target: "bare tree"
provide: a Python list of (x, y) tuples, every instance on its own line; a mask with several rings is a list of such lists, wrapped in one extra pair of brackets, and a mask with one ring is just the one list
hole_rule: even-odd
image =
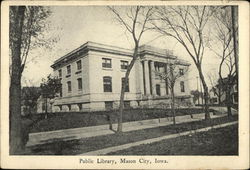
[[(173, 118), (173, 122), (174, 126), (176, 123), (175, 119), (176, 115), (175, 110), (175, 87), (177, 80), (178, 80), (182, 77), (188, 72), (188, 68), (189, 64), (185, 63), (183, 66), (183, 64), (180, 60), (176, 60), (172, 62), (171, 62), (169, 66), (170, 67), (164, 70), (166, 71), (162, 72), (156, 72), (156, 76), (157, 75), (162, 79), (168, 82), (167, 84), (169, 89), (170, 89), (171, 97), (171, 107)], [(180, 88), (184, 88), (184, 85), (184, 84), (182, 84), (183, 87)]]
[(153, 13), (153, 7), (135, 6), (131, 6), (129, 7), (108, 7), (113, 13), (116, 17), (117, 21), (121, 24), (120, 25), (124, 27), (125, 31), (130, 33), (129, 34), (131, 35), (134, 42), (134, 50), (131, 62), (129, 63), (125, 76), (124, 84), (122, 84), (121, 92), (120, 97), (119, 113), (118, 120), (118, 125), (117, 132), (122, 132), (122, 119), (124, 107), (124, 101), (125, 87), (127, 86), (128, 82), (128, 78), (131, 71), (135, 63), (138, 58), (138, 50), (142, 36), (149, 29), (148, 25)]
[[(24, 69), (27, 62), (28, 56), (30, 51), (34, 49), (40, 47), (38, 48), (44, 47), (47, 49), (51, 49), (55, 43), (55, 42), (59, 41), (57, 36), (52, 36), (46, 37), (46, 34), (49, 29), (49, 24), (47, 18), (51, 15), (51, 11), (48, 7), (34, 6), (26, 6), (25, 9), (23, 25), (21, 42), (21, 71), (22, 73)], [(15, 27), (13, 22), (16, 11), (15, 7), (10, 7), (10, 44), (10, 48), (12, 48), (14, 41), (14, 39)], [(34, 58), (30, 58), (30, 62), (32, 59)]]
[(231, 17), (230, 10), (226, 8), (222, 9), (218, 9), (216, 13), (214, 13), (215, 33), (215, 42), (212, 42), (213, 46), (210, 47), (215, 54), (220, 58), (219, 71), (219, 83), (224, 87), (226, 95), (226, 103), (228, 111), (228, 116), (231, 117), (232, 115), (231, 109), (232, 105), (232, 97), (231, 93), (233, 89), (233, 87), (237, 82), (237, 74), (235, 57), (233, 53), (234, 51), (233, 35), (232, 28), (232, 21)]
[(203, 87), (204, 91), (205, 109), (205, 119), (210, 119), (208, 103), (208, 89), (207, 84), (205, 80), (202, 68), (202, 63), (204, 55), (207, 39), (204, 33), (208, 22), (214, 10), (212, 7), (204, 6), (164, 6), (162, 7), (157, 7), (157, 10), (154, 22), (154, 25), (157, 31), (164, 35), (169, 36), (173, 38), (183, 46), (196, 65)]
[(44, 46), (48, 46), (52, 43), (57, 41), (54, 39), (46, 40), (42, 34), (46, 29), (46, 20), (50, 14), (50, 10), (46, 7), (36, 6), (10, 6), (9, 19), (9, 23), (10, 27), (9, 32), (9, 41), (11, 62), (10, 69), (11, 84), (10, 85), (10, 148), (10, 154), (15, 154), (19, 153), (24, 149), (25, 143), (23, 139), (24, 138), (22, 130), (27, 128), (22, 126), (21, 111), (21, 81), (22, 73), (25, 67), (27, 60), (29, 52), (32, 48)]
[(42, 78), (42, 83), (40, 85), (42, 97), (44, 98), (45, 102), (45, 118), (48, 118), (48, 108), (47, 103), (48, 105), (48, 98), (49, 100), (49, 101), (54, 98), (58, 96), (58, 93), (61, 93), (62, 87), (61, 83), (61, 79), (56, 77), (51, 76), (51, 74), (50, 73), (47, 77), (47, 79)]
[(221, 102), (221, 99), (224, 94), (223, 86), (219, 78), (218, 77), (218, 73), (216, 74), (210, 73), (209, 75), (208, 73), (209, 82), (210, 80), (211, 89), (213, 92), (218, 98), (218, 103), (220, 106)]

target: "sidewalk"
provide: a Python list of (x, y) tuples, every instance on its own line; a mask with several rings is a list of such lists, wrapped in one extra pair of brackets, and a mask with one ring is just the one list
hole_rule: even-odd
[[(49, 143), (60, 140), (60, 141), (64, 141), (76, 139), (92, 137), (97, 136), (106, 135), (115, 133), (116, 132), (110, 130), (108, 125), (101, 125), (99, 126), (95, 126), (79, 128), (67, 129), (46, 132), (32, 133), (29, 134), (29, 140), (26, 146), (32, 146), (42, 144)], [(157, 127), (164, 126), (172, 124), (172, 118), (161, 118), (157, 119), (154, 119), (138, 121), (130, 122), (123, 123), (123, 131), (126, 132), (144, 129)], [(200, 114), (194, 114), (192, 119), (190, 115), (181, 116), (177, 116), (176, 119), (176, 124), (180, 123), (198, 121), (204, 119), (204, 113)], [(226, 116), (226, 114), (214, 115), (210, 112), (211, 118), (214, 118)], [(113, 124), (113, 129), (117, 129), (117, 124)]]
[(133, 147), (145, 144), (149, 144), (157, 142), (168, 139), (170, 139), (174, 138), (188, 135), (201, 132), (205, 132), (209, 130), (214, 129), (220, 128), (237, 124), (239, 122), (237, 121), (233, 121), (235, 122), (230, 122), (213, 126), (211, 127), (207, 127), (194, 130), (184, 132), (168, 135), (163, 136), (155, 138), (148, 139), (136, 142), (134, 142), (117, 146), (111, 147), (106, 148), (98, 150), (87, 152), (80, 154), (81, 155), (96, 155), (94, 156), (101, 155), (105, 155), (109, 153), (116, 152), (118, 151), (127, 149)]

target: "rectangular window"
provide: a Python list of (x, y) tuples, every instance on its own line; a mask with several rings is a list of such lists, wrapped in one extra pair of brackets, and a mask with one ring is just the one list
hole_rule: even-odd
[(63, 93), (62, 95), (62, 84), (60, 84), (59, 96), (62, 97)]
[(78, 84), (78, 90), (82, 90), (82, 78), (78, 78), (77, 80)]
[(68, 65), (67, 68), (67, 73), (68, 75), (71, 74), (71, 65)]
[(125, 61), (121, 60), (121, 69), (127, 69), (128, 67), (128, 61)]
[(184, 70), (183, 69), (179, 69), (179, 75), (184, 75)]
[(184, 81), (181, 81), (180, 84), (181, 92), (185, 92), (185, 88)]
[(71, 92), (72, 90), (71, 85), (71, 81), (68, 81), (67, 84), (68, 88), (68, 92)]
[(60, 70), (62, 69), (58, 70), (58, 76), (59, 78), (62, 77), (62, 70)]
[(162, 96), (161, 95), (160, 85), (158, 83), (156, 86), (156, 93), (158, 96)]
[(113, 108), (113, 102), (111, 101), (106, 101), (105, 104), (105, 109), (110, 110)]
[(79, 104), (77, 104), (80, 112), (82, 109), (82, 104), (80, 102)]
[(82, 65), (81, 60), (80, 60), (76, 62), (77, 66), (77, 70), (81, 70), (82, 69)]
[(58, 106), (60, 111), (62, 111), (62, 105), (60, 105)]
[(67, 105), (70, 112), (71, 108), (71, 105), (69, 105), (71, 104)]
[(112, 66), (111, 59), (106, 58), (102, 58), (102, 67), (105, 68), (112, 68)]
[(129, 92), (129, 78), (128, 80), (126, 86), (125, 83), (125, 78), (123, 76), (122, 81), (122, 86), (124, 86), (125, 85), (125, 92)]
[(103, 77), (103, 80), (104, 92), (112, 92), (112, 78), (108, 76), (104, 76), (106, 77)]

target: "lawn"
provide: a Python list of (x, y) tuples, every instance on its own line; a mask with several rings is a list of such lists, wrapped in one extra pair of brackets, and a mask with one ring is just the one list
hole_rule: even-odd
[[(121, 134), (113, 134), (94, 137), (76, 140), (62, 141), (56, 139), (50, 143), (39, 145), (29, 147), (31, 153), (27, 153), (30, 155), (74, 155), (83, 153), (100, 149), (124, 144), (143, 140), (162, 136), (179, 132), (182, 132), (190, 130), (197, 129), (213, 125), (221, 124), (226, 122), (238, 120), (237, 116), (235, 116), (230, 120), (226, 117), (216, 118), (211, 120), (211, 122), (203, 120), (204, 121), (191, 122), (187, 123), (177, 124), (176, 126), (170, 125), (162, 127), (158, 127), (149, 129), (139, 130), (129, 132), (125, 132)], [(134, 156), (141, 153), (134, 152)]]
[[(112, 123), (117, 123), (117, 117), (118, 111), (100, 111), (98, 112), (77, 112), (55, 113), (50, 113), (48, 118), (42, 120), (37, 123), (32, 127), (31, 132), (37, 132), (57, 130), (63, 129), (74, 128), (93, 126), (99, 125), (108, 124), (110, 119)], [(143, 120), (150, 119), (168, 117), (172, 116), (171, 110), (169, 109), (129, 109), (125, 110), (124, 109), (123, 120), (125, 122)], [(194, 114), (203, 113), (203, 109), (199, 108), (187, 108), (183, 109), (176, 109), (176, 114), (177, 116)], [(29, 119), (36, 120), (45, 115), (34, 115), (28, 118)], [(24, 118), (26, 120), (27, 118)]]
[(111, 155), (135, 155), (133, 154), (140, 155), (238, 155), (238, 125), (233, 125), (231, 126), (225, 127), (218, 129), (214, 129), (204, 132), (198, 133), (194, 135), (179, 137), (174, 139), (164, 140), (159, 142), (132, 147), (128, 149), (115, 152), (108, 154)]

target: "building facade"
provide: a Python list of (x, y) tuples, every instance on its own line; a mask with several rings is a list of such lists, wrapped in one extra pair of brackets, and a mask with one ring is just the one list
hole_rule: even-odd
[[(62, 89), (60, 96), (55, 99), (53, 105), (53, 111), (57, 112), (60, 111), (90, 111), (110, 109), (115, 109), (119, 107), (119, 103), (121, 88), (128, 65), (132, 59), (133, 50), (131, 50), (115, 47), (92, 42), (88, 42), (71, 52), (55, 61), (51, 67), (54, 69), (55, 76), (57, 76), (61, 79)], [(177, 59), (177, 57), (172, 55), (170, 51), (160, 49), (149, 46), (141, 46), (139, 49), (139, 56), (135, 64), (130, 73), (128, 83), (126, 87), (124, 107), (169, 107), (170, 103), (170, 91), (168, 87), (167, 81), (161, 79), (155, 72), (163, 72), (167, 70), (170, 63)], [(186, 74), (176, 81), (175, 92), (180, 105), (191, 104), (191, 98), (189, 89), (188, 74)], [(180, 72), (182, 67), (188, 67), (190, 64), (183, 60), (180, 64)]]
[[(215, 87), (211, 87), (213, 88), (209, 91), (210, 103), (211, 104), (222, 104), (222, 105), (226, 104), (226, 93), (225, 89), (221, 88), (222, 89), (217, 88), (220, 86), (216, 85)], [(234, 83), (233, 85), (230, 93), (232, 98), (231, 97), (232, 104), (237, 105), (238, 105), (238, 87), (237, 83)]]

